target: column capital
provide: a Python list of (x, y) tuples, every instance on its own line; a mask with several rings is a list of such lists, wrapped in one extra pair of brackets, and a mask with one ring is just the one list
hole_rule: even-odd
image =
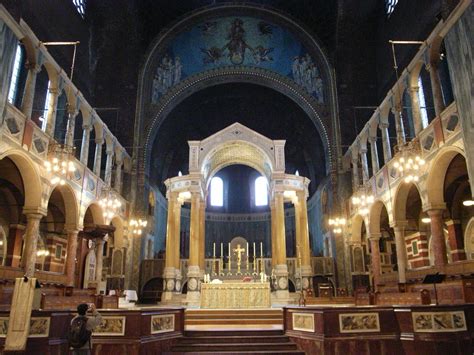
[(390, 224), (390, 228), (391, 227), (395, 229), (403, 229), (408, 225), (408, 221), (406, 220), (400, 220), (396, 221), (394, 221)]
[(376, 241), (380, 240), (380, 239), (382, 235), (380, 232), (378, 233), (370, 233), (369, 237), (367, 238), (371, 241)]
[(94, 140), (97, 145), (103, 145), (104, 141), (104, 138), (102, 137), (96, 137), (98, 138), (94, 138), (96, 139)]
[(36, 73), (39, 73), (41, 70), (41, 65), (40, 65), (36, 63), (27, 62), (26, 64), (25, 62), (25, 68), (28, 70), (30, 70)]
[(396, 104), (390, 108), (391, 112), (395, 115), (400, 114), (401, 110), (401, 105), (398, 103)]
[(375, 144), (377, 140), (377, 136), (373, 136), (369, 135), (368, 138), (369, 142), (371, 145)]
[(387, 122), (380, 122), (379, 124), (379, 128), (382, 129), (388, 129), (389, 127), (389, 123)]
[(83, 124), (83, 127), (82, 125), (83, 130), (90, 132), (92, 130), (93, 126), (92, 124)]
[(430, 218), (435, 217), (442, 217), (444, 213), (445, 209), (430, 209), (426, 211)]
[(444, 212), (445, 208), (446, 210), (446, 205), (443, 201), (443, 203), (439, 203), (433, 204), (435, 203), (429, 203), (422, 206), (422, 210), (425, 212), (429, 213), (429, 211), (434, 211), (438, 210)]
[(411, 86), (407, 89), (412, 93), (418, 93), (419, 90), (419, 86)]
[(36, 218), (40, 219), (45, 216), (47, 215), (47, 209), (46, 209), (42, 207), (31, 207), (25, 206), (23, 209), (22, 213), (26, 215), (28, 219), (29, 218), (33, 218), (32, 219)]
[(60, 92), (59, 88), (55, 87), (50, 87), (48, 90), (50, 94), (56, 95)]

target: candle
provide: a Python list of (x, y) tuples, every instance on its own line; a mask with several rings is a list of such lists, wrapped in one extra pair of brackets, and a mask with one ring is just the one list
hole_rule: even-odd
[(213, 256), (214, 260), (216, 256), (215, 248), (216, 250), (216, 246), (214, 241), (213, 246)]
[(260, 242), (260, 249), (261, 253), (259, 254), (261, 254), (261, 258), (263, 258), (263, 244), (264, 243)]
[(249, 249), (249, 245), (247, 241), (247, 246), (246, 251), (247, 259), (249, 255), (248, 247)]
[(221, 249), (220, 256), (222, 259), (223, 255), (223, 244), (221, 241)]
[(228, 250), (229, 257), (229, 261), (231, 257), (231, 243), (228, 243), (228, 248), (229, 252)]
[(255, 260), (256, 257), (256, 244), (257, 243), (253, 242), (254, 257)]

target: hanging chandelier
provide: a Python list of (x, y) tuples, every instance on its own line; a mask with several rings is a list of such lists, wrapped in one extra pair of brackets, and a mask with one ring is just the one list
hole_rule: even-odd
[(116, 198), (111, 197), (109, 194), (106, 194), (107, 197), (102, 198), (99, 202), (99, 204), (102, 208), (103, 212), (103, 217), (107, 220), (108, 220), (112, 219), (115, 214), (116, 214), (122, 205), (121, 201)]
[(425, 164), (425, 160), (420, 157), (419, 150), (414, 146), (413, 142), (411, 142), (399, 148), (394, 165), (393, 165), (399, 172), (405, 183), (418, 182), (420, 173), (422, 168)]
[(364, 216), (368, 215), (370, 208), (374, 201), (374, 196), (370, 193), (365, 188), (361, 188), (357, 193), (356, 195), (352, 197), (352, 204), (357, 207), (360, 214)]
[(47, 160), (43, 163), (47, 171), (52, 173), (55, 175), (51, 180), (51, 182), (54, 186), (55, 184), (64, 185), (68, 175), (68, 173), (72, 173), (76, 171), (76, 168), (73, 162), (74, 158), (75, 147), (60, 144), (56, 144), (52, 143), (49, 147), (49, 151)]
[(328, 222), (331, 227), (333, 228), (333, 232), (336, 234), (338, 234), (342, 233), (342, 229), (345, 225), (346, 223), (346, 219), (344, 218), (337, 217), (333, 218), (330, 218)]
[(147, 220), (143, 220), (140, 218), (138, 219), (131, 219), (129, 223), (129, 225), (131, 228), (131, 230), (132, 234), (136, 235), (140, 235), (142, 234), (142, 230), (147, 226)]

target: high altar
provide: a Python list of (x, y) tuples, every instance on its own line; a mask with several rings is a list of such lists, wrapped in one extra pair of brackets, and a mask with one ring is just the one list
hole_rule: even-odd
[[(254, 276), (254, 270), (248, 270), (249, 249), (248, 244), (232, 247), (237, 254), (237, 260), (228, 262), (228, 270), (224, 270), (224, 274), (235, 276), (234, 280), (218, 285), (202, 283), (203, 277), (207, 272), (205, 268), (205, 209), (208, 184), (211, 179), (220, 169), (233, 164), (242, 164), (254, 168), (268, 180), (271, 215), (271, 242), (272, 272), (274, 279), (273, 295), (280, 305), (289, 301), (289, 276), (286, 255), (284, 202), (293, 203), (295, 210), (295, 222), (298, 263), (298, 275), (304, 288), (309, 287), (312, 274), (308, 227), (307, 204), (309, 179), (301, 176), (285, 173), (284, 140), (272, 140), (238, 123), (234, 124), (201, 141), (189, 141), (189, 174), (175, 177), (166, 180), (168, 206), (165, 266), (164, 275), (164, 290), (161, 302), (171, 304), (180, 302), (181, 286), (187, 281), (186, 305), (219, 308), (235, 307), (239, 308), (266, 307), (270, 306), (270, 287), (268, 283), (241, 283), (242, 277), (250, 273)], [(180, 257), (180, 225), (181, 207), (183, 203), (191, 203), (190, 228), (190, 245), (187, 275), (182, 275)], [(225, 261), (222, 254), (217, 262), (222, 267)]]
[(267, 308), (271, 307), (271, 301), (270, 284), (267, 282), (238, 282), (226, 282), (219, 284), (206, 283), (201, 285), (201, 299), (200, 304), (201, 308), (222, 309), (255, 308)]

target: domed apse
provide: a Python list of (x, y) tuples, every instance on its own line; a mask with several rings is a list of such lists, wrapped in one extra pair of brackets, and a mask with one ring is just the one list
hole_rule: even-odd
[(184, 175), (188, 172), (189, 150), (187, 140), (201, 140), (236, 122), (240, 123), (271, 139), (286, 139), (285, 153), (286, 157), (286, 173), (295, 173), (297, 169), (299, 174), (310, 179), (310, 195), (314, 192), (321, 181), (326, 175), (326, 159), (321, 139), (316, 127), (309, 117), (294, 101), (282, 94), (270, 88), (248, 83), (229, 83), (206, 88), (183, 100), (168, 116), (159, 129), (154, 141), (151, 155), (150, 184), (158, 187), (164, 195), (166, 189), (163, 183), (169, 177), (177, 176), (180, 170)]

